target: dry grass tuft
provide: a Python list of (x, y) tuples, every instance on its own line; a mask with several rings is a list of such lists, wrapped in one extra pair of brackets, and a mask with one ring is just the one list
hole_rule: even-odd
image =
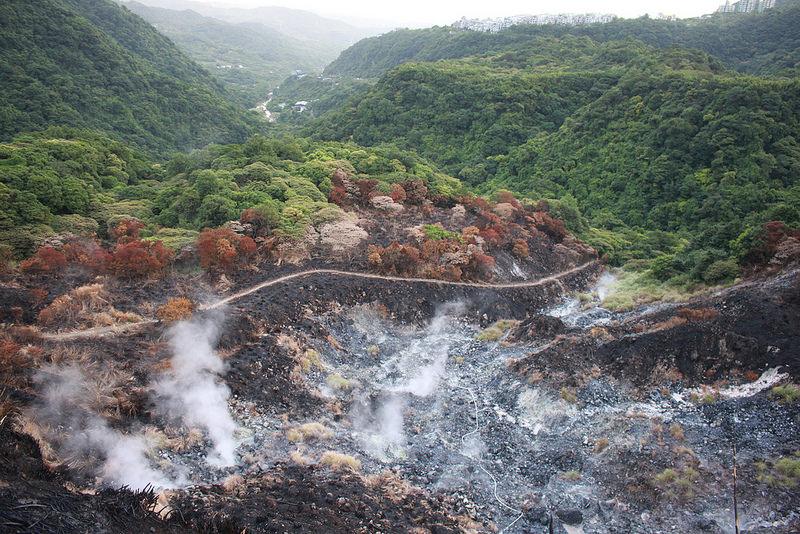
[(501, 339), (510, 329), (518, 324), (518, 321), (514, 320), (499, 320), (475, 336), (476, 340), (487, 342), (495, 342)]
[(195, 308), (194, 304), (190, 299), (184, 298), (169, 298), (167, 303), (156, 310), (156, 317), (160, 320), (169, 323), (185, 320), (191, 317)]
[(301, 465), (307, 465), (312, 463), (314, 459), (304, 454), (301, 450), (296, 450), (291, 452), (289, 456), (291, 461), (296, 464)]
[(19, 413), (19, 407), (10, 397), (5, 389), (0, 392), (0, 421), (2, 421), (9, 417), (13, 417)]
[(669, 431), (672, 436), (677, 440), (684, 440), (684, 430), (679, 424), (675, 423), (670, 426)]
[(229, 476), (222, 482), (222, 486), (226, 492), (230, 494), (237, 495), (244, 490), (244, 478), (238, 474), (234, 474)]
[(671, 329), (681, 325), (685, 324), (689, 321), (683, 317), (675, 316), (670, 318), (665, 321), (655, 324), (646, 331), (649, 333), (653, 333)]
[(147, 446), (147, 453), (152, 456), (158, 451), (167, 448), (171, 441), (165, 432), (152, 425), (148, 425), (143, 430), (142, 434)]
[(327, 440), (332, 438), (334, 434), (332, 430), (317, 422), (312, 422), (300, 425), (287, 431), (287, 439), (294, 443), (298, 443), (315, 440)]
[(109, 295), (102, 284), (93, 284), (74, 289), (68, 294), (59, 296), (48, 306), (39, 312), (39, 323), (48, 326), (58, 323), (74, 323), (82, 316), (88, 317), (95, 313), (105, 311), (110, 307), (109, 300)]
[(330, 467), (334, 469), (356, 471), (360, 468), (361, 462), (357, 459), (351, 456), (333, 451), (325, 451), (319, 459), (320, 464)]
[(48, 306), (40, 311), (38, 319), (40, 324), (46, 326), (74, 326), (79, 324), (85, 328), (103, 327), (121, 324), (141, 322), (142, 317), (135, 313), (116, 310), (110, 303), (110, 296), (103, 284), (93, 284), (74, 289), (68, 294), (59, 296)]
[(347, 379), (337, 373), (328, 375), (326, 382), (333, 390), (338, 391), (346, 392), (351, 391), (354, 387), (354, 382)]
[(423, 493), (421, 489), (400, 478), (393, 472), (386, 470), (379, 474), (368, 475), (364, 481), (370, 486), (381, 489), (390, 500), (395, 503), (401, 503), (408, 497), (412, 495), (418, 495)]
[(304, 355), (299, 358), (299, 363), (301, 367), (304, 372), (308, 372), (314, 367), (321, 367), (320, 354), (316, 350), (312, 349), (306, 350)]
[(608, 439), (604, 437), (600, 437), (602, 438), (598, 438), (595, 442), (594, 448), (594, 452), (599, 453), (606, 449), (610, 443)]
[(38, 328), (30, 326), (15, 326), (8, 329), (8, 335), (17, 343), (25, 345), (26, 344), (32, 344), (40, 342), (42, 338), (41, 332)]
[(576, 393), (572, 390), (568, 388), (565, 387), (561, 388), (559, 397), (569, 403), (573, 404), (577, 402), (578, 400)]
[(677, 316), (691, 322), (712, 320), (717, 318), (719, 314), (716, 310), (708, 308), (694, 309), (687, 308), (676, 311)]
[(185, 452), (199, 445), (203, 442), (203, 433), (198, 429), (191, 429), (187, 432), (181, 431), (173, 431), (169, 433), (173, 436), (169, 439), (168, 447), (169, 449), (176, 452)]

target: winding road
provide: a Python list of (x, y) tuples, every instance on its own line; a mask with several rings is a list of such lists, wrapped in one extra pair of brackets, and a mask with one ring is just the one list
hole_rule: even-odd
[[(435, 279), (413, 278), (329, 269), (314, 269), (295, 273), (268, 280), (255, 285), (209, 304), (199, 306), (198, 310), (202, 311), (217, 309), (239, 299), (257, 292), (268, 287), (281, 284), (296, 279), (314, 275), (330, 275), (411, 283), (443, 285), (489, 289), (505, 289), (534, 287), (557, 281), (562, 278), (580, 271), (597, 262), (593, 260), (567, 270), (545, 277), (534, 280), (494, 284), (488, 283), (448, 281)], [(43, 339), (53, 341), (67, 341), (87, 337), (96, 337), (126, 332), (157, 323), (156, 319), (147, 319), (139, 322), (106, 327), (102, 327), (67, 333), (41, 333)]]

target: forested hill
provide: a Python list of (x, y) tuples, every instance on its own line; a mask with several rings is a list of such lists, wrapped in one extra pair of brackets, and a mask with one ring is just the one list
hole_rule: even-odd
[(387, 73), (374, 87), (313, 125), (313, 135), (326, 140), (352, 140), (367, 145), (386, 143), (417, 151), (466, 183), (486, 192), (506, 188), (539, 198), (571, 198), (593, 226), (615, 233), (581, 236), (611, 255), (624, 249), (628, 255), (642, 240), (642, 232), (673, 232), (671, 242), (689, 257), (680, 269), (699, 279), (712, 263), (734, 257), (737, 240), (770, 219), (797, 225), (800, 199), (796, 183), (800, 168), (800, 80), (793, 78), (760, 78), (727, 71), (717, 59), (695, 50), (674, 46), (660, 50), (637, 41), (596, 43), (588, 38), (568, 35), (560, 38), (537, 37), (493, 55), (428, 63), (407, 63)]
[(313, 125), (313, 136), (329, 140), (352, 140), (363, 145), (393, 142), (419, 151), (471, 185), (478, 185), (497, 172), (497, 157), (533, 138), (557, 131), (568, 118), (612, 89), (630, 72), (679, 74), (697, 82), (718, 77), (733, 77), (718, 61), (700, 52), (683, 49), (658, 50), (636, 41), (598, 44), (585, 37), (566, 36), (562, 38), (534, 38), (496, 55), (426, 63), (408, 63), (389, 72), (368, 91)]
[(406, 62), (461, 58), (479, 55), (496, 54), (535, 38), (572, 35), (589, 37), (596, 42), (636, 39), (659, 48), (677, 44), (701, 50), (720, 59), (727, 68), (749, 74), (786, 74), (797, 76), (800, 65), (800, 5), (790, 4), (783, 8), (748, 14), (732, 13), (715, 15), (706, 19), (656, 20), (645, 17), (636, 19), (617, 19), (609, 23), (574, 27), (555, 25), (519, 25), (494, 34), (441, 27), (418, 30), (400, 30), (363, 40), (342, 52), (339, 58), (326, 68), (326, 73), (364, 77), (377, 77), (389, 70)]
[(201, 15), (191, 10), (179, 11), (149, 6), (134, 1), (124, 4), (128, 9), (142, 17), (170, 39), (185, 53), (207, 69), (219, 80), (223, 82), (231, 93), (244, 105), (252, 107), (264, 100), (270, 91), (296, 70), (318, 72), (337, 56), (337, 50), (323, 44), (295, 39), (259, 23), (236, 24)]
[(257, 121), (226, 97), (226, 91), (209, 74), (179, 51), (172, 43), (139, 17), (107, 0), (4, 0), (0, 5), (0, 138), (8, 139), (18, 132), (41, 130), (54, 125), (94, 129), (159, 157), (217, 142), (240, 141), (257, 129)]

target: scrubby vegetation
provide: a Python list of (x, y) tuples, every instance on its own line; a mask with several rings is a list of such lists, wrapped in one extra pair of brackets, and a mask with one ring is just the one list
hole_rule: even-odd
[(495, 342), (501, 339), (508, 331), (510, 329), (518, 324), (518, 321), (512, 320), (501, 320), (495, 322), (489, 327), (477, 334), (476, 333), (475, 339), (487, 342)]
[(770, 392), (770, 396), (782, 403), (787, 404), (791, 404), (799, 400), (800, 400), (800, 387), (796, 384), (790, 383), (773, 387)]

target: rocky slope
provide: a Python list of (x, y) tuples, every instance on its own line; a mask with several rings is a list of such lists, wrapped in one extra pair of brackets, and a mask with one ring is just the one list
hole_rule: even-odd
[[(797, 528), (798, 403), (793, 402), (791, 381), (797, 380), (800, 272), (791, 269), (685, 302), (666, 302), (615, 314), (599, 306), (597, 281), (603, 267), (567, 240), (531, 251), (529, 260), (499, 259), (492, 283), (424, 280), (346, 271), (359, 266), (344, 252), (332, 256), (310, 247), (298, 263), (264, 263), (211, 286), (209, 279), (191, 274), (143, 284), (90, 278), (76, 271), (56, 277), (18, 277), (3, 284), (6, 324), (3, 330), (3, 376), (0, 473), (0, 524), (9, 531), (114, 532), (127, 528), (203, 532), (549, 532), (606, 532), (731, 531), (733, 444), (737, 445), (739, 511), (742, 525), (754, 532), (790, 532)], [(70, 337), (44, 336), (31, 325), (57, 294), (83, 299), (86, 309), (62, 324), (80, 324), (93, 308), (150, 316), (166, 296), (190, 296), (205, 307), (185, 322), (152, 321), (115, 333)], [(379, 245), (404, 229), (396, 218), (369, 213), (361, 223)], [(449, 210), (432, 210), (433, 219), (447, 220)], [(213, 306), (220, 296), (231, 297), (224, 306)], [(410, 209), (408, 224), (423, 214)], [(35, 286), (52, 294), (31, 293)], [(127, 484), (136, 491), (112, 489)]]

